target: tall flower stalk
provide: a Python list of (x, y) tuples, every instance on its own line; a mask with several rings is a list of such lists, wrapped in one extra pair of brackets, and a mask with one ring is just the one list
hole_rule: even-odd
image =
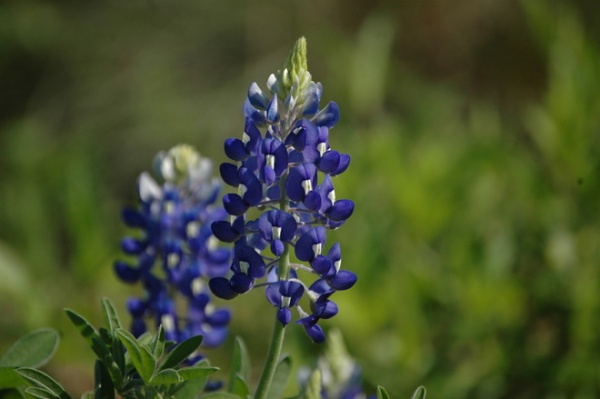
[(266, 397), (281, 351), (286, 327), (292, 319), (292, 309), (296, 309), (299, 316), (296, 321), (314, 342), (324, 342), (325, 336), (319, 322), (337, 315), (338, 307), (330, 298), (336, 291), (351, 288), (356, 281), (356, 274), (341, 268), (341, 250), (338, 242), (325, 251), (327, 230), (339, 228), (352, 214), (355, 205), (351, 200), (337, 199), (332, 179), (346, 170), (350, 161), (350, 157), (332, 149), (329, 142), (329, 133), (339, 119), (339, 110), (336, 102), (330, 102), (320, 109), (323, 86), (313, 81), (307, 67), (306, 42), (304, 38), (299, 38), (282, 69), (268, 78), (266, 93), (255, 82), (250, 86), (244, 106), (245, 125), (242, 139), (232, 138), (225, 141), (225, 152), (231, 161), (220, 165), (221, 176), (226, 183), (238, 189), (236, 193), (225, 194), (222, 205), (230, 216), (229, 221), (218, 221), (212, 224), (213, 234), (222, 241), (233, 243), (233, 256), (227, 276), (212, 278), (209, 283), (212, 292), (220, 298), (231, 299), (256, 287), (264, 287), (267, 299), (276, 309), (273, 336), (263, 372), (254, 397), (260, 399)]
[(203, 346), (213, 347), (222, 343), (227, 336), (230, 314), (228, 310), (215, 308), (207, 284), (209, 278), (226, 275), (231, 254), (229, 249), (221, 247), (210, 230), (210, 224), (227, 216), (223, 208), (215, 204), (222, 184), (212, 174), (212, 161), (200, 156), (190, 145), (179, 145), (167, 151), (159, 153), (154, 159), (154, 167), (158, 182), (147, 172), (142, 173), (138, 181), (139, 203), (137, 207), (124, 209), (122, 214), (124, 222), (130, 227), (137, 229), (137, 234), (124, 238), (121, 242), (122, 249), (130, 258), (115, 262), (115, 270), (120, 279), (128, 283), (142, 283), (143, 296), (130, 298), (127, 305), (133, 320), (131, 330), (136, 337), (147, 331), (147, 318), (154, 319), (155, 326), (162, 325), (167, 339), (178, 342), (200, 334), (203, 338)]

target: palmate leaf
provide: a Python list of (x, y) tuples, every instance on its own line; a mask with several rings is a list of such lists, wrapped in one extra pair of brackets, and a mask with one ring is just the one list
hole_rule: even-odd
[(165, 358), (162, 364), (160, 365), (159, 370), (162, 370), (176, 367), (190, 356), (198, 347), (202, 341), (203, 336), (193, 336), (183, 341), (177, 345), (173, 348), (171, 350)]
[[(48, 375), (36, 369), (24, 367), (25, 368), (18, 368), (17, 371), (21, 376), (36, 387), (41, 389), (52, 395), (53, 398), (66, 399), (71, 399), (71, 398), (60, 384), (53, 379)], [(35, 391), (39, 394), (39, 392)]]
[(292, 362), (290, 356), (283, 356), (279, 362), (275, 371), (272, 382), (267, 395), (267, 399), (280, 399), (282, 394), (286, 387), (292, 367)]
[(148, 348), (144, 345), (139, 345), (136, 339), (129, 331), (120, 328), (115, 331), (117, 336), (129, 353), (133, 365), (144, 382), (148, 383), (153, 374), (156, 367), (156, 360)]
[(0, 367), (39, 367), (47, 363), (57, 350), (60, 339), (58, 333), (54, 330), (46, 328), (42, 328), (29, 333), (25, 335), (15, 342), (0, 359)]

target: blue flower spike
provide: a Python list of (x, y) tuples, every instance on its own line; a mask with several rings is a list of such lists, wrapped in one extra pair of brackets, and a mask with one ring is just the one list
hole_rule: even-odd
[[(307, 65), (306, 39), (299, 38), (282, 69), (269, 76), (266, 89), (262, 90), (257, 83), (251, 83), (243, 108), (245, 123), (242, 137), (226, 139), (224, 147), (225, 153), (230, 160), (219, 167), (222, 179), (236, 191), (223, 196), (223, 206), (230, 219), (212, 223), (212, 232), (220, 241), (234, 244), (234, 255), (229, 265), (229, 274), (211, 279), (209, 285), (215, 295), (224, 299), (231, 299), (258, 287), (264, 287), (267, 299), (277, 310), (277, 320), (283, 327), (291, 322), (294, 308), (299, 316), (296, 322), (304, 327), (310, 338), (316, 342), (324, 342), (325, 336), (319, 322), (332, 317), (338, 312), (338, 307), (330, 298), (336, 291), (350, 289), (356, 283), (356, 274), (341, 268), (341, 252), (339, 242), (326, 249), (327, 231), (341, 227), (354, 211), (354, 203), (348, 199), (337, 199), (333, 180), (348, 168), (350, 157), (332, 148), (330, 140), (332, 130), (339, 119), (339, 108), (334, 101), (320, 107), (323, 90), (322, 84), (313, 81)], [(133, 252), (138, 250), (136, 242), (127, 242), (127, 248)], [(306, 265), (290, 263), (291, 254)], [(302, 310), (301, 304), (311, 310), (310, 315)], [(154, 189), (148, 188), (149, 195), (157, 195)], [(132, 223), (136, 223), (135, 218), (130, 217)]]
[[(244, 233), (244, 220), (230, 222), (223, 220), (229, 215), (216, 203), (221, 187), (217, 178), (212, 177), (212, 163), (187, 145), (179, 145), (167, 151), (161, 152), (155, 157), (153, 165), (156, 179), (149, 173), (143, 172), (138, 181), (139, 205), (135, 208), (126, 208), (121, 214), (126, 225), (138, 230), (134, 237), (126, 237), (121, 242), (121, 247), (128, 259), (116, 261), (114, 266), (117, 276), (126, 283), (142, 283), (143, 296), (129, 299), (127, 306), (132, 318), (131, 332), (137, 337), (147, 330), (148, 320), (154, 320), (154, 324), (163, 326), (167, 339), (180, 342), (192, 336), (200, 335), (204, 336), (203, 347), (219, 346), (226, 339), (230, 317), (229, 310), (216, 308), (211, 301), (212, 295), (207, 282), (212, 278), (223, 278), (229, 271), (232, 250), (219, 246), (219, 240), (233, 242)], [(244, 144), (241, 151), (235, 143), (230, 152), (237, 157), (245, 150)], [(187, 303), (187, 311), (182, 315), (175, 303)], [(240, 185), (243, 179), (238, 178)]]

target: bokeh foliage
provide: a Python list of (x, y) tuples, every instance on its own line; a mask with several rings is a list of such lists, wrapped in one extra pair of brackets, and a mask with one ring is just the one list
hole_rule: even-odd
[[(338, 296), (341, 312), (334, 323), (343, 330), (349, 349), (362, 365), (367, 384), (386, 386), (393, 397), (408, 397), (417, 385), (426, 385), (431, 398), (591, 398), (600, 396), (600, 277), (598, 269), (600, 226), (598, 203), (600, 196), (600, 31), (594, 2), (525, 1), (519, 2), (441, 1), (242, 1), (154, 2), (52, 3), (28, 1), (0, 4), (0, 245), (0, 350), (26, 331), (45, 325), (65, 330), (64, 343), (53, 366), (55, 372), (73, 373), (72, 361), (91, 364), (60, 310), (67, 305), (96, 316), (99, 297), (110, 296), (118, 307), (137, 289), (120, 284), (110, 270), (124, 229), (118, 220), (119, 207), (134, 200), (134, 182), (156, 152), (186, 141), (217, 161), (223, 161), (222, 140), (242, 132), (241, 102), (251, 81), (263, 82), (277, 68), (298, 36), (308, 37), (309, 67), (315, 79), (324, 82), (326, 100), (338, 101), (343, 118), (330, 137), (336, 148), (353, 156), (350, 170), (335, 184), (339, 197), (355, 199), (357, 209), (345, 228), (334, 234), (344, 250), (344, 267), (359, 274), (357, 288)], [(235, 303), (233, 328), (243, 336), (257, 365), (265, 351), (264, 330), (273, 318), (263, 297), (254, 292), (243, 304)], [(290, 332), (288, 344), (294, 355), (321, 352), (300, 333)], [(85, 371), (75, 389), (88, 390)], [(229, 356), (215, 352), (215, 365)]]

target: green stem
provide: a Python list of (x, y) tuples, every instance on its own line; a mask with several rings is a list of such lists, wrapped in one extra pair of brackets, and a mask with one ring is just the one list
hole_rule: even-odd
[[(266, 399), (268, 393), (272, 382), (273, 378), (280, 356), (285, 334), (285, 328), (278, 319), (276, 312), (275, 317), (272, 339), (269, 348), (263, 369), (256, 391), (254, 399)], [(283, 276), (287, 276), (289, 269), (289, 244), (286, 243), (284, 251), (280, 259), (279, 268), (280, 280)]]
[[(285, 335), (285, 328), (278, 319), (276, 311), (274, 321), (273, 334), (261, 376), (258, 383), (254, 399), (266, 399), (274, 376), (281, 353)], [(289, 255), (290, 247), (290, 243), (285, 243), (283, 252), (279, 260), (279, 281), (288, 279), (290, 267)], [(282, 194), (279, 205), (279, 208), (284, 211), (288, 211), (288, 200), (285, 194)], [(287, 177), (287, 173), (282, 176), (280, 183), (281, 192), (285, 193), (285, 181)]]

